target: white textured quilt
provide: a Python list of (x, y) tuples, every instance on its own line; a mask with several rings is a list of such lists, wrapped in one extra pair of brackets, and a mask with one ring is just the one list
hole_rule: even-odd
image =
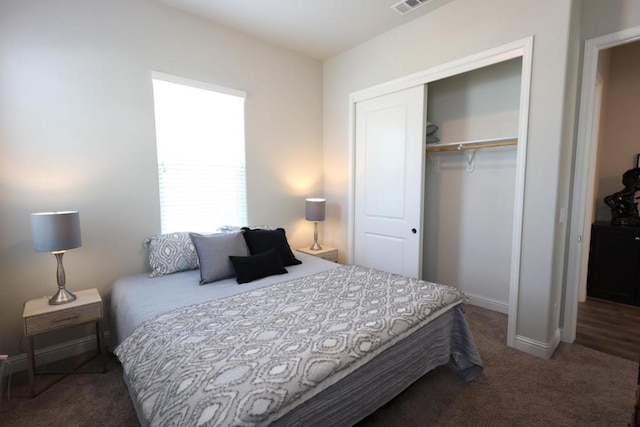
[(230, 297), (174, 310), (142, 324), (114, 350), (122, 364), (142, 420), (152, 425), (267, 425), (360, 367), (372, 358), (462, 301), (464, 296), (454, 288), (355, 266), (343, 266), (331, 270)]

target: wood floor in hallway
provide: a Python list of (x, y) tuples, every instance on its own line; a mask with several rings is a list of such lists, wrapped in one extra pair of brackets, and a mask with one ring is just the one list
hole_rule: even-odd
[(588, 297), (587, 302), (579, 303), (576, 339), (576, 343), (595, 349), (602, 352), (618, 356), (636, 362), (640, 360), (640, 307), (623, 304)]

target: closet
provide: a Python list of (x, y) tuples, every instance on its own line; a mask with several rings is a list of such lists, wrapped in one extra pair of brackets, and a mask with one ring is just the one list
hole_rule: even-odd
[(428, 84), (427, 121), (438, 126), (439, 142), (433, 145), (427, 144), (427, 155), (425, 179), (422, 276), (425, 280), (454, 285), (466, 293), (476, 304), (506, 313), (508, 308), (511, 262), (518, 126), (522, 61), (518, 58)]
[[(507, 313), (509, 306), (516, 187), (522, 80), (522, 56), (517, 57), (441, 79), (357, 102), (355, 106), (354, 189), (354, 263), (455, 286), (465, 292), (475, 304)], [(434, 124), (439, 128), (428, 140), (438, 137), (439, 142), (426, 143), (427, 124)]]

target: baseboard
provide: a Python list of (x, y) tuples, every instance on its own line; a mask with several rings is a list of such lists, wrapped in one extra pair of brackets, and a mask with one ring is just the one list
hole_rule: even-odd
[(507, 302), (501, 301), (487, 297), (463, 291), (465, 295), (469, 298), (469, 304), (481, 307), (490, 310), (498, 312), (505, 314), (508, 314), (509, 305)]
[(550, 359), (560, 342), (560, 329), (557, 328), (550, 342), (546, 343), (518, 335), (516, 337), (515, 348), (526, 353), (545, 359)]
[[(92, 335), (36, 350), (35, 352), (36, 366), (46, 364), (91, 351), (96, 350), (96, 335)], [(22, 371), (27, 369), (27, 356), (25, 352), (24, 353), (9, 357), (5, 371), (5, 375)], [(109, 343), (109, 331), (105, 331), (104, 336), (105, 342)]]

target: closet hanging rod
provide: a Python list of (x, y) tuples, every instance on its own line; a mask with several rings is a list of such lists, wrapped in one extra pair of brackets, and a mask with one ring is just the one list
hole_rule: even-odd
[(443, 143), (427, 144), (427, 152), (461, 151), (472, 149), (497, 147), (517, 145), (518, 141), (516, 137), (511, 137), (507, 138), (500, 138), (483, 140), (447, 143)]

